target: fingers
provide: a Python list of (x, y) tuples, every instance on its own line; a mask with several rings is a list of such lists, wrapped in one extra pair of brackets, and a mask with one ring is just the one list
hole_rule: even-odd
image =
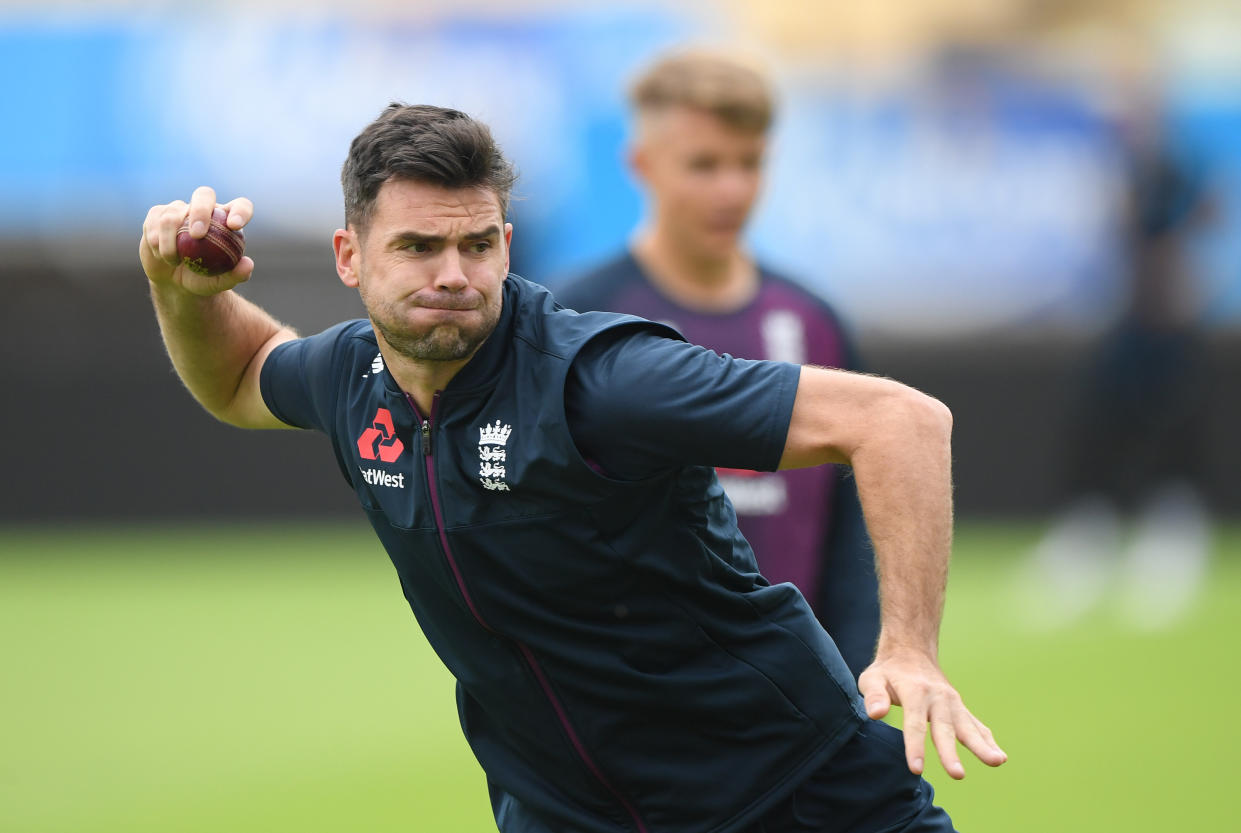
[(226, 224), (230, 229), (237, 230), (249, 223), (253, 216), (254, 208), (252, 203), (248, 198), (240, 197), (222, 205), (228, 212)]
[(201, 238), (206, 235), (213, 211), (216, 206), (216, 195), (214, 190), (208, 186), (200, 186), (194, 191), (189, 204), (188, 221), (190, 235), (195, 238)]
[(956, 721), (957, 729), (956, 734), (959, 741), (986, 765), (994, 767), (999, 766), (1007, 761), (1007, 755), (996, 742), (990, 729), (970, 713), (963, 703), (960, 707), (961, 714)]
[(940, 761), (946, 773), (956, 781), (965, 777), (965, 770), (956, 751), (957, 734), (958, 728), (955, 722), (952, 706), (942, 699), (933, 702), (928, 711), (932, 741), (939, 756)]
[(140, 258), (145, 266), (149, 260), (156, 258), (159, 244), (158, 216), (163, 206), (156, 206), (149, 210), (143, 224), (139, 250)]
[(863, 697), (868, 716), (873, 719), (880, 719), (887, 715), (892, 704), (891, 697), (886, 681), (880, 672), (867, 670), (860, 675), (858, 683), (859, 691)]
[(929, 724), (931, 740), (946, 773), (958, 781), (966, 774), (956, 746), (958, 741), (988, 766), (999, 766), (1007, 760), (1007, 755), (996, 743), (990, 730), (967, 709), (958, 693), (933, 661), (908, 657), (894, 658), (888, 657), (877, 661), (860, 676), (858, 686), (865, 702), (868, 715), (875, 720), (885, 716), (893, 705), (901, 705), (906, 758), (910, 771), (921, 776), (925, 770), (926, 738)]
[(168, 205), (158, 218), (156, 250), (162, 260), (170, 264), (176, 264), (179, 260), (176, 242), (177, 231), (183, 223), (189, 206), (185, 202), (177, 200)]
[(981, 761), (989, 766), (999, 766), (1007, 760), (1007, 755), (996, 743), (990, 730), (970, 713), (954, 689), (932, 693), (928, 698), (906, 706), (904, 727), (907, 757), (912, 772), (920, 775), (924, 767), (924, 760), (926, 726), (929, 722), (931, 738), (945, 772), (954, 779), (959, 780), (965, 777), (965, 768), (957, 752), (957, 742), (961, 743)]
[[(188, 219), (190, 235), (199, 239), (206, 234), (213, 212), (217, 205), (217, 196), (214, 190), (207, 186), (201, 186), (194, 191), (190, 201)], [(241, 197), (218, 205), (227, 212), (226, 225), (233, 230), (241, 229), (252, 219), (254, 209), (253, 204), (248, 198)]]
[(232, 271), (212, 276), (188, 273), (180, 283), (181, 289), (190, 294), (202, 297), (213, 296), (228, 291), (249, 280), (254, 270), (254, 261), (248, 257), (243, 257)]
[[(253, 273), (254, 260), (244, 256), (232, 271), (224, 275), (209, 277), (196, 274), (183, 267), (177, 248), (177, 235), (182, 226), (189, 225), (191, 235), (201, 237), (205, 235), (217, 204), (215, 190), (204, 185), (194, 190), (189, 203), (179, 200), (151, 207), (144, 221), (139, 249), (139, 257), (147, 278), (155, 284), (175, 286), (192, 294), (205, 296), (219, 293), (248, 280)], [(250, 222), (254, 212), (253, 202), (245, 198), (238, 198), (219, 206), (227, 211), (226, 226), (237, 231)]]
[(907, 765), (912, 773), (920, 775), (924, 772), (926, 726), (928, 717), (924, 697), (902, 697), (901, 702), (903, 713), (903, 728)]
[(179, 260), (176, 250), (176, 232), (184, 218), (189, 205), (182, 201), (175, 201), (166, 205), (156, 206), (150, 209), (144, 223), (140, 249), (140, 258), (149, 277), (156, 279), (156, 273), (169, 273)]
[(237, 284), (248, 281), (252, 274), (255, 266), (254, 262), (249, 256), (243, 256), (239, 261), (236, 267), (229, 274), (235, 279)]

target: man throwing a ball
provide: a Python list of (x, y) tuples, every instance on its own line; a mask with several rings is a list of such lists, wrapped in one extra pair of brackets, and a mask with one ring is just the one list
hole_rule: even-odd
[[(627, 315), (564, 311), (543, 288), (507, 272), (513, 227), (505, 221), (514, 173), (484, 125), (453, 109), (393, 104), (354, 139), (342, 172), (346, 221), (333, 240), (341, 282), (358, 290), (369, 316), (303, 339), (231, 290), (255, 269), (248, 257), (222, 276), (202, 276), (180, 265), (175, 234), (184, 222), (200, 238), (217, 203), (214, 191), (200, 187), (190, 199), (150, 209), (139, 250), (170, 358), (192, 394), (213, 416), (240, 427), (321, 430), (396, 569), (404, 594), (434, 649), (456, 677), (461, 724), (486, 776), (497, 825), (503, 832), (951, 831), (922, 777), (927, 727), (947, 773), (963, 778), (957, 741), (990, 766), (1006, 760), (987, 728), (971, 714), (937, 665), (938, 632), (951, 539), (950, 414), (939, 402), (890, 380), (779, 362), (736, 360), (686, 343), (669, 328)], [(882, 623), (876, 658), (857, 683), (797, 589), (763, 579), (713, 467), (772, 470), (836, 463), (852, 465), (875, 549), (882, 596)], [(228, 228), (243, 228), (254, 212), (248, 199), (223, 203)], [(878, 721), (894, 703), (904, 707), (904, 734)]]

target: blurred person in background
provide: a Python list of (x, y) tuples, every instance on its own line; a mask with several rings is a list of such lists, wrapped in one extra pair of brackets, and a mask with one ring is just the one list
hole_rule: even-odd
[[(555, 291), (558, 302), (572, 309), (625, 312), (673, 325), (693, 343), (739, 357), (858, 369), (858, 358), (837, 314), (824, 300), (802, 286), (755, 261), (741, 238), (763, 185), (764, 160), (775, 104), (768, 80), (755, 68), (724, 53), (699, 50), (674, 52), (644, 68), (629, 91), (635, 125), (628, 161), (647, 198), (647, 217), (628, 249)], [(846, 467), (828, 466), (811, 469), (761, 472), (719, 468), (718, 476), (734, 507), (740, 529), (753, 548), (763, 575), (773, 582), (790, 582), (799, 588), (857, 676), (871, 662), (878, 633), (879, 615), (873, 556), (852, 476)]]
[(1191, 607), (1205, 577), (1211, 541), (1210, 522), (1203, 496), (1210, 375), (1200, 324), (1199, 289), (1187, 244), (1211, 212), (1202, 170), (1173, 144), (1163, 111), (1145, 89), (1130, 96), (1129, 111), (1121, 118), (1120, 143), (1126, 152), (1127, 174), (1124, 202), (1127, 290), (1124, 311), (1087, 358), (1073, 418), (1066, 471), (1070, 501), (1038, 545), (1022, 578), (1031, 622), (1047, 626), (1066, 625), (1089, 611), (1113, 589), (1117, 590), (1123, 622), (1137, 629), (1156, 630), (1175, 624)]

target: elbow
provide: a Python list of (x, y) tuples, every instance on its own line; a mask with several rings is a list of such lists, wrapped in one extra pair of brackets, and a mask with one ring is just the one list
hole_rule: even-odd
[(950, 437), (953, 429), (953, 415), (951, 409), (940, 400), (924, 394), (920, 394), (924, 401), (924, 405), (928, 412), (928, 418), (945, 437)]
[(235, 427), (243, 428), (247, 427), (237, 405), (237, 397), (227, 400), (222, 398), (215, 400), (210, 400), (198, 394), (194, 394), (199, 404), (212, 418), (221, 423)]
[(873, 401), (871, 411), (864, 421), (871, 429), (862, 445), (883, 437), (894, 438), (901, 437), (908, 441), (939, 444), (950, 442), (953, 425), (952, 411), (940, 400), (898, 382), (890, 381), (883, 396)]
[(933, 424), (945, 428), (950, 428), (952, 423), (952, 414), (950, 409), (940, 400), (914, 388), (898, 382), (892, 392), (901, 403), (903, 408), (910, 417), (929, 424)]
[(948, 406), (938, 399), (911, 388), (904, 388), (903, 405), (900, 410), (910, 433), (924, 442), (946, 445), (950, 445), (953, 426), (953, 415)]
[(841, 372), (803, 369), (803, 389), (798, 394), (781, 468), (794, 468), (825, 463), (856, 465), (859, 458), (907, 459), (919, 450), (950, 451), (953, 416), (949, 408), (939, 400), (892, 379)]

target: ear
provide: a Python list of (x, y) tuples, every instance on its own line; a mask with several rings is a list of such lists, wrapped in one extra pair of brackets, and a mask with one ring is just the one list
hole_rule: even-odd
[(648, 150), (642, 142), (636, 140), (626, 149), (626, 159), (627, 165), (632, 174), (642, 183), (649, 183), (650, 169), (651, 162)]
[(360, 247), (357, 232), (352, 229), (337, 229), (333, 236), (333, 245), (338, 276), (344, 285), (356, 289), (359, 285), (357, 261), (360, 256)]
[(506, 223), (504, 227), (505, 252), (506, 256), (505, 275), (507, 277), (510, 270), (511, 262), (511, 246), (513, 227), (512, 223)]

